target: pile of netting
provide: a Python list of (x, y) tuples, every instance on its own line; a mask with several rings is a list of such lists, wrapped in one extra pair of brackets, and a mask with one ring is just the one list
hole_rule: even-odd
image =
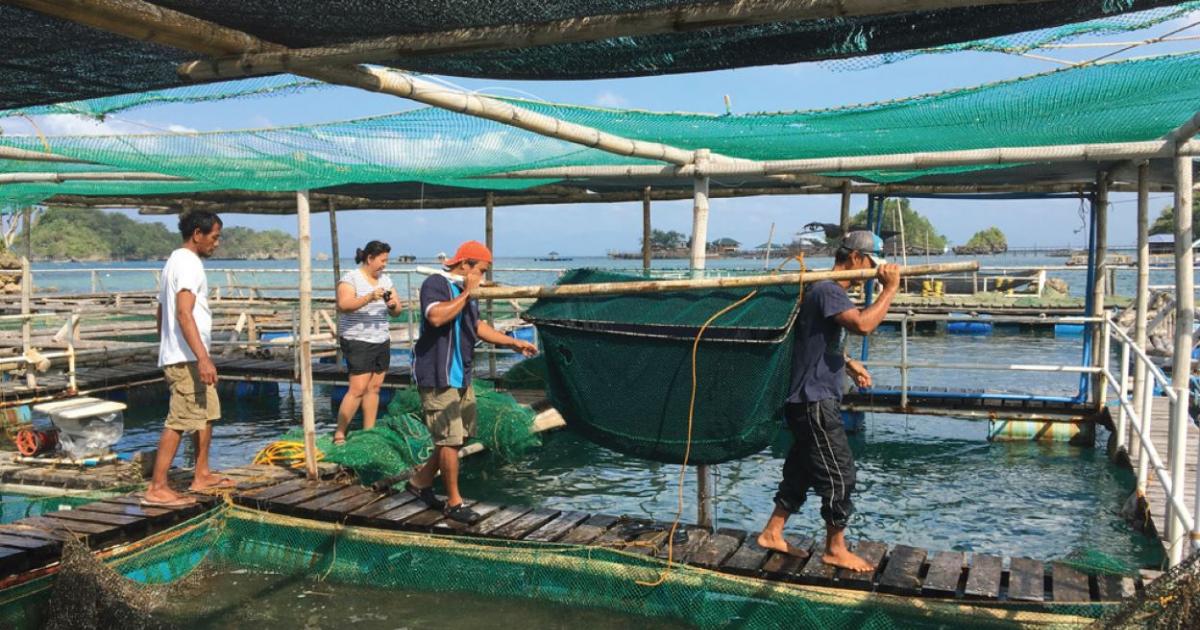
[[(318, 437), (317, 444), (323, 461), (336, 463), (355, 472), (362, 483), (369, 484), (399, 475), (425, 462), (432, 455), (433, 445), (429, 432), (422, 419), (422, 412), (418, 392), (412, 388), (396, 390), (385, 414), (378, 418), (374, 430), (351, 430), (343, 445), (335, 445), (330, 435)], [(542, 443), (534, 428), (534, 412), (514, 400), (509, 394), (497, 391), (487, 382), (476, 379), (473, 384), (477, 401), (478, 433), (469, 443), (478, 442), (495, 457), (505, 462), (515, 461)], [(277, 452), (279, 445), (297, 445), (303, 441), (302, 429), (296, 429), (284, 435), (281, 441), (267, 447), (256, 456), (256, 462), (266, 462), (272, 452)], [(298, 447), (287, 450), (295, 457), (303, 456)]]
[[(947, 628), (1082, 627), (1103, 613), (1105, 607), (1088, 604), (1048, 604), (1036, 607), (1000, 604), (981, 605), (770, 582), (709, 571), (612, 548), (406, 533), (326, 524), (234, 507), (223, 507), (161, 534), (133, 549), (120, 548), (100, 561), (80, 548), (69, 549), (56, 577), (46, 576), (0, 592), (0, 626), (8, 628), (65, 628), (280, 627), (306, 599), (317, 598), (329, 618), (349, 620), (362, 598), (401, 600), (428, 594), (444, 602), (481, 601), (515, 610), (518, 618), (539, 607), (552, 606), (562, 620), (586, 614), (610, 620), (607, 627), (619, 627), (616, 620), (660, 627), (675, 625), (702, 628)], [(406, 619), (376, 626), (421, 625), (421, 619)], [(462, 612), (449, 608), (439, 620), (452, 623)], [(271, 576), (273, 587), (254, 588), (259, 576)], [(281, 590), (292, 594), (286, 602), (271, 599)]]
[[(523, 316), (537, 324), (546, 359), (549, 399), (571, 427), (597, 443), (623, 453), (667, 463), (682, 463), (690, 444), (689, 463), (715, 464), (745, 457), (768, 447), (780, 429), (789, 377), (793, 330), (798, 305), (799, 286), (692, 290), (610, 296), (541, 299)], [(631, 281), (639, 278), (605, 270), (575, 269), (562, 276), (559, 285)], [(704, 323), (728, 307), (704, 332), (693, 357), (693, 347)], [(697, 376), (693, 406), (693, 370)]]
[(1200, 553), (1196, 553), (1148, 585), (1145, 590), (1129, 600), (1119, 609), (1108, 614), (1096, 625), (1106, 629), (1140, 629), (1179, 630), (1200, 628)]

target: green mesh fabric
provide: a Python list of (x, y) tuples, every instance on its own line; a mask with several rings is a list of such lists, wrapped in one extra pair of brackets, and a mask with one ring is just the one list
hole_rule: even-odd
[[(13, 629), (33, 628), (69, 616), (79, 625), (110, 621), (101, 627), (191, 627), (202, 621), (209, 627), (224, 627), (231, 596), (209, 597), (204, 576), (235, 573), (268, 574), (321, 591), (320, 584), (361, 585), (384, 597), (427, 592), (450, 598), (457, 594), (562, 605), (566, 616), (573, 610), (593, 609), (632, 616), (650, 628), (670, 623), (705, 629), (742, 628), (750, 630), (797, 627), (884, 630), (896, 628), (1080, 628), (1115, 607), (1090, 604), (972, 604), (770, 582), (677, 565), (642, 554), (617, 543), (610, 547), (495, 540), (461, 536), (437, 536), (325, 524), (238, 508), (223, 508), (178, 527), (158, 544), (92, 567), (73, 561), (66, 574), (0, 592), (0, 622)], [(234, 600), (252, 603), (264, 594), (245, 588)], [(333, 597), (327, 605), (350, 611), (352, 602)]]
[(539, 355), (528, 359), (523, 360), (509, 368), (500, 378), (500, 383), (504, 388), (512, 390), (545, 390), (548, 382), (547, 364), (544, 355)]
[[(367, 484), (403, 473), (423, 463), (430, 457), (433, 447), (431, 436), (423, 421), (419, 396), (416, 389), (396, 389), (385, 414), (378, 418), (374, 429), (350, 431), (344, 445), (335, 445), (329, 435), (318, 437), (317, 447), (324, 455), (324, 461), (336, 463), (354, 471), (362, 483)], [(490, 384), (476, 379), (473, 385), (476, 391), (478, 434), (471, 442), (479, 442), (494, 456), (505, 462), (517, 461), (531, 449), (541, 445), (541, 441), (533, 427), (534, 411), (516, 402), (509, 394), (495, 391)], [(296, 429), (282, 436), (284, 440), (299, 441), (303, 439), (302, 429)]]
[[(547, 363), (550, 400), (571, 427), (601, 445), (639, 457), (671, 463), (682, 463), (688, 444), (688, 413), (692, 390), (692, 346), (702, 324), (713, 315), (747, 295), (751, 289), (722, 289), (619, 296), (541, 299), (525, 315), (537, 325)], [(788, 383), (798, 287), (762, 287), (749, 301), (716, 319), (705, 332), (696, 354), (697, 388), (688, 461), (694, 464), (715, 464), (747, 456), (766, 448), (779, 430)], [(636, 277), (596, 270), (575, 270), (564, 275), (559, 284), (630, 281)]]
[[(1140, 141), (1159, 138), (1189, 118), (1200, 99), (1200, 52), (1068, 69), (1019, 79), (888, 102), (833, 109), (727, 116), (616, 110), (514, 100), (523, 107), (632, 138), (661, 142), (685, 148), (705, 148), (734, 157), (771, 160), (1065, 144)], [(102, 195), (161, 194), (222, 189), (285, 191), (349, 184), (409, 182), (499, 190), (528, 188), (551, 181), (484, 179), (491, 174), (541, 167), (646, 164), (651, 162), (621, 157), (487, 121), (426, 107), (379, 117), (314, 125), (247, 131), (116, 136), (0, 136), (0, 145), (61, 154), (105, 165), (108, 169), (155, 172), (189, 178), (191, 182), (71, 182), (60, 184), (19, 184), (0, 186), (0, 200), (37, 199), (60, 193)], [(855, 173), (861, 177), (890, 183), (937, 173), (958, 174), (996, 169), (995, 165), (908, 171)], [(81, 170), (78, 165), (41, 164), (22, 168), (67, 172)]]

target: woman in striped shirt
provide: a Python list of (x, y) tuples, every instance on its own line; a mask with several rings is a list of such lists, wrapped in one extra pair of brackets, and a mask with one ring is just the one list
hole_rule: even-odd
[(339, 319), (338, 327), (339, 343), (349, 371), (349, 388), (339, 408), (334, 444), (343, 444), (350, 421), (362, 406), (363, 429), (373, 429), (378, 412), (380, 389), (390, 364), (390, 348), (389, 315), (397, 315), (401, 308), (391, 280), (383, 272), (387, 265), (390, 247), (387, 243), (372, 240), (364, 248), (356, 250), (355, 260), (359, 267), (345, 273), (338, 282), (336, 296)]

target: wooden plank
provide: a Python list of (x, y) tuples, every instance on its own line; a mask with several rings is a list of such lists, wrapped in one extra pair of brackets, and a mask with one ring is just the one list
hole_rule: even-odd
[(758, 545), (756, 536), (752, 534), (746, 536), (743, 542), (737, 550), (720, 565), (719, 570), (740, 575), (757, 575), (771, 552)]
[(523, 540), (539, 542), (551, 542), (556, 541), (564, 536), (571, 530), (587, 519), (589, 515), (583, 512), (573, 511), (562, 512), (554, 519), (526, 535)]
[(416, 497), (406, 492), (398, 492), (349, 512), (347, 522), (366, 525), (372, 522), (381, 515), (391, 510), (418, 500)]
[(57, 529), (50, 529), (33, 525), (23, 524), (19, 522), (15, 522), (4, 525), (0, 525), (0, 532), (9, 535), (17, 536), (60, 543), (67, 540), (71, 540), (76, 538), (72, 533)]
[(624, 517), (620, 517), (610, 528), (590, 544), (596, 546), (603, 546), (624, 549), (636, 537), (647, 532), (647, 528), (653, 526), (652, 522), (647, 520)]
[(146, 523), (145, 519), (138, 516), (128, 516), (121, 514), (72, 510), (63, 510), (41, 514), (43, 517), (68, 520), (74, 522), (83, 522), (114, 526), (123, 528)]
[(364, 492), (328, 506), (325, 509), (325, 515), (329, 518), (340, 520), (345, 520), (350, 512), (358, 509), (378, 500), (385, 495), (364, 488)]
[(370, 491), (357, 484), (342, 486), (332, 492), (326, 493), (316, 498), (304, 502), (293, 504), (290, 508), (297, 512), (306, 512), (314, 514), (319, 514), (329, 506)]
[(1060, 563), (1054, 563), (1051, 568), (1052, 586), (1052, 597), (1054, 602), (1084, 602), (1091, 601), (1091, 593), (1089, 585), (1089, 579), (1087, 575), (1068, 566)]
[(1099, 597), (1100, 601), (1118, 601), (1136, 594), (1136, 585), (1133, 577), (1109, 574), (1101, 574), (1097, 576)]
[(561, 512), (557, 510), (545, 509), (536, 509), (491, 532), (494, 537), (512, 539), (520, 539), (557, 517)]
[(871, 589), (874, 583), (875, 577), (887, 553), (887, 545), (879, 542), (861, 540), (854, 543), (853, 552), (873, 567), (870, 571), (859, 572), (849, 571), (845, 569), (839, 569), (836, 576), (839, 583), (852, 588), (860, 588)]
[(276, 497), (270, 501), (267, 506), (271, 511), (288, 511), (300, 505), (346, 488), (346, 485), (321, 481), (311, 487), (301, 489), (291, 493)]
[(373, 526), (379, 526), (391, 528), (399, 528), (403, 522), (421, 512), (428, 511), (438, 513), (441, 511), (429, 509), (424, 502), (417, 500), (399, 506), (377, 516), (372, 520)]
[(1008, 599), (1016, 601), (1044, 601), (1045, 585), (1045, 570), (1042, 562), (1028, 558), (1016, 557), (1011, 559), (1009, 572), (1008, 593)]
[[(429, 531), (433, 525), (444, 520), (448, 520), (441, 510), (426, 509), (405, 520), (402, 525), (404, 529), (412, 530)], [(469, 508), (473, 507), (474, 502), (466, 499), (463, 504)]]
[(104, 525), (80, 521), (68, 521), (50, 518), (43, 516), (21, 518), (17, 523), (42, 530), (48, 533), (61, 533), (79, 538), (89, 543), (89, 545), (111, 539), (119, 535), (121, 527), (113, 525)]
[[(672, 561), (678, 563), (688, 563), (694, 553), (705, 545), (711, 535), (709, 531), (703, 528), (695, 526), (681, 526), (682, 530), (686, 532), (686, 541), (682, 544), (677, 544), (671, 549)], [(661, 559), (666, 559), (668, 554), (668, 546), (664, 544), (656, 551), (655, 556)]]
[(315, 484), (317, 482), (311, 482), (306, 479), (294, 479), (277, 485), (271, 486), (261, 489), (239, 492), (234, 493), (234, 498), (240, 502), (245, 501), (249, 504), (264, 505), (269, 501), (281, 496), (288, 494)]
[(174, 520), (174, 512), (165, 509), (99, 501), (83, 505), (74, 509), (79, 512), (97, 512), (135, 517), (143, 519), (150, 523), (157, 523), (170, 522)]
[[(443, 519), (433, 524), (432, 529), (434, 532), (451, 534), (460, 533), (473, 525), (449, 519)], [(486, 502), (479, 502), (470, 507), (480, 516), (480, 522), (488, 518), (503, 508), (502, 504)]]
[(928, 572), (923, 582), (921, 591), (923, 595), (944, 596), (953, 596), (957, 594), (963, 571), (965, 560), (963, 552), (945, 551), (939, 551), (930, 559)]
[(787, 554), (776, 552), (770, 554), (762, 567), (762, 572), (772, 578), (782, 580), (794, 580), (804, 568), (812, 554), (814, 541), (810, 538), (806, 537), (802, 539), (789, 540), (789, 545), (795, 549), (800, 550), (808, 554), (802, 557), (792, 554)]
[(15, 575), (23, 572), (35, 566), (34, 560), (27, 550), (21, 549), (0, 547), (0, 576)]
[(822, 539), (817, 541), (814, 545), (814, 551), (811, 557), (797, 577), (798, 581), (805, 583), (827, 585), (831, 583), (837, 573), (838, 568), (825, 563), (822, 559), (823, 552), (826, 546), (826, 541)]
[(61, 541), (43, 539), (12, 535), (5, 533), (0, 533), (0, 545), (7, 547), (23, 549), (34, 551), (44, 550), (48, 552), (57, 552), (61, 547)]
[(971, 564), (969, 569), (967, 582), (964, 592), (965, 596), (971, 598), (980, 598), (995, 599), (999, 597), (1002, 572), (1002, 559), (996, 556), (976, 553), (972, 555)]
[(660, 553), (665, 557), (668, 545), (667, 536), (671, 527), (671, 523), (661, 523), (656, 525), (650, 531), (643, 530), (628, 541), (625, 550), (631, 553), (648, 556)]
[(886, 568), (880, 578), (878, 587), (879, 591), (908, 595), (918, 595), (921, 591), (920, 570), (927, 556), (927, 551), (923, 549), (904, 545), (896, 545), (892, 550), (889, 556)]
[(494, 535), (494, 532), (500, 528), (530, 512), (532, 508), (521, 506), (511, 506), (502, 509), (493, 514), (490, 518), (480, 521), (462, 531), (465, 533), (475, 535)]
[(688, 561), (689, 563), (703, 568), (716, 569), (737, 550), (742, 542), (735, 536), (719, 531), (709, 535), (706, 541), (696, 550), (692, 554)]
[(584, 522), (573, 529), (561, 538), (559, 543), (583, 545), (589, 544), (605, 533), (609, 527), (613, 526), (619, 519), (606, 515), (593, 515)]

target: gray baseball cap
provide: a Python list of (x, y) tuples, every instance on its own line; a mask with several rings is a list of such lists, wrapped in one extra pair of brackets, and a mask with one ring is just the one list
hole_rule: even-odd
[(876, 266), (885, 264), (886, 260), (883, 255), (883, 240), (875, 234), (866, 230), (856, 230), (848, 233), (842, 240), (841, 248), (852, 251), (856, 251), (870, 258)]

